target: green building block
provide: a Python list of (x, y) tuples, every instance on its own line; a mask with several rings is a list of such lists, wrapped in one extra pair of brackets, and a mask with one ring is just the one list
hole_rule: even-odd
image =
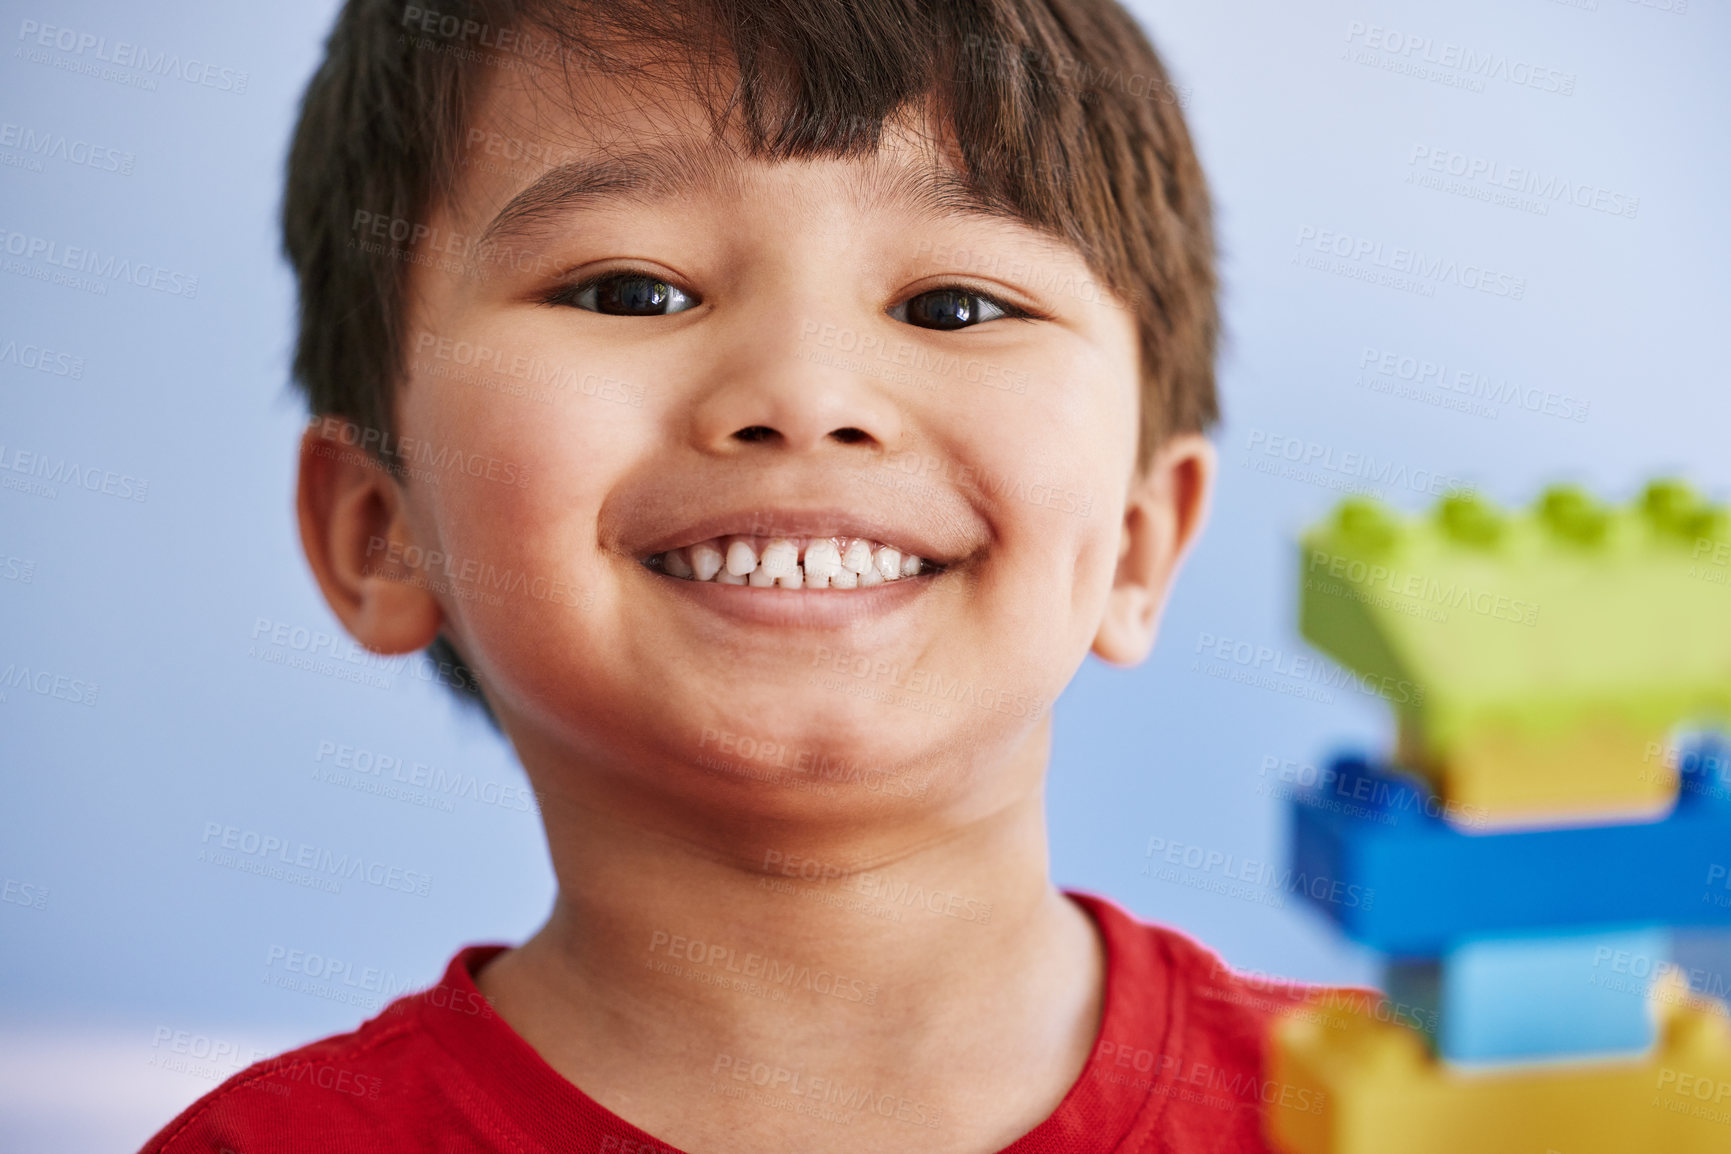
[(1400, 722), (1399, 762), (1428, 779), (1469, 825), (1656, 816), (1674, 802), (1678, 779), (1667, 736), (1680, 724), (1722, 724), (1731, 711), (1731, 516), (1675, 481), (1657, 481), (1628, 507), (1606, 507), (1575, 487), (1553, 487), (1526, 511), (1501, 511), (1473, 495), (1446, 496), (1428, 515), (1408, 518), (1368, 498), (1352, 498), (1302, 537), (1301, 633), (1361, 677), (1410, 688), (1390, 697)]

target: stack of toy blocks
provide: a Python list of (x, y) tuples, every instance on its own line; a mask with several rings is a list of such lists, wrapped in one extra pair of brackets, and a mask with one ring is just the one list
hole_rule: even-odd
[(1427, 515), (1408, 519), (1370, 500), (1353, 498), (1302, 539), (1302, 634), (1396, 706), (1399, 738), (1388, 759), (1339, 758), (1293, 801), (1293, 870), (1306, 894), (1345, 935), (1386, 958), (1386, 1002), (1285, 1020), (1274, 1037), (1273, 1078), (1323, 1093), (1322, 1113), (1270, 1110), (1271, 1138), (1291, 1154), (1475, 1151), (1573, 1154), (1731, 1151), (1731, 1031), (1722, 1004), (1724, 968), (1679, 961), (1672, 938), (1731, 927), (1731, 769), (1712, 731), (1731, 717), (1731, 529), (1725, 509), (1707, 504), (1679, 482), (1658, 481), (1625, 508), (1607, 508), (1576, 488), (1551, 488), (1528, 510), (1502, 512), (1470, 494), (1449, 496)]

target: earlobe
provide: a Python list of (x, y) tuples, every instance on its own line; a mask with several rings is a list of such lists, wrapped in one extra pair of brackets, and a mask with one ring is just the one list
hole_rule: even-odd
[(411, 536), (404, 493), (384, 465), (358, 446), (344, 444), (323, 427), (332, 422), (319, 421), (302, 436), (296, 506), (301, 539), (311, 569), (331, 609), (356, 640), (375, 653), (398, 654), (425, 648), (436, 638), (443, 621), (441, 606), (422, 580), (412, 560), (426, 556)]
[(1102, 659), (1117, 665), (1135, 665), (1147, 657), (1157, 633), (1160, 616), (1182, 562), (1206, 521), (1217, 465), (1217, 454), (1212, 444), (1202, 434), (1182, 434), (1165, 442), (1147, 468), (1133, 479), (1126, 504), (1116, 573), (1092, 651)]

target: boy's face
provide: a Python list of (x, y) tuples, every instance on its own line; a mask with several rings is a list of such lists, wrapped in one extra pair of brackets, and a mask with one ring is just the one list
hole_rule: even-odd
[[(1103, 291), (1078, 253), (1012, 218), (959, 210), (933, 187), (933, 156), (913, 135), (895, 134), (868, 160), (770, 163), (741, 160), (713, 142), (707, 111), (668, 88), (648, 93), (597, 81), (582, 107), (509, 77), (489, 92), (473, 122), (457, 203), (428, 217), (432, 240), (412, 267), (397, 434), (414, 444), (393, 539), (444, 555), (435, 573), (402, 568), (474, 668), (543, 793), (599, 783), (716, 812), (862, 815), (980, 795), (972, 770), (1041, 761), (1046, 712), (1096, 638), (1118, 567), (1137, 448), (1138, 364), (1134, 314)], [(774, 538), (860, 537), (933, 562), (938, 569), (852, 589), (768, 588), (681, 579), (649, 564), (657, 554), (738, 535), (760, 552)], [(656, 179), (596, 181), (579, 166), (642, 150), (662, 157)], [(475, 476), (413, 462), (461, 451)], [(452, 252), (486, 234), (486, 255), (466, 269)]]

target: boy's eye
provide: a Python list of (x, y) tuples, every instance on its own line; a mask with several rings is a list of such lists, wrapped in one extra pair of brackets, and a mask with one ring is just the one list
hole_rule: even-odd
[(890, 309), (888, 313), (892, 318), (921, 327), (942, 330), (958, 329), (1006, 316), (1023, 315), (1020, 310), (979, 293), (957, 288), (944, 288), (921, 293)]
[(549, 303), (564, 304), (609, 315), (630, 316), (666, 315), (694, 307), (701, 301), (652, 274), (625, 271), (604, 274), (557, 292), (548, 298)]

